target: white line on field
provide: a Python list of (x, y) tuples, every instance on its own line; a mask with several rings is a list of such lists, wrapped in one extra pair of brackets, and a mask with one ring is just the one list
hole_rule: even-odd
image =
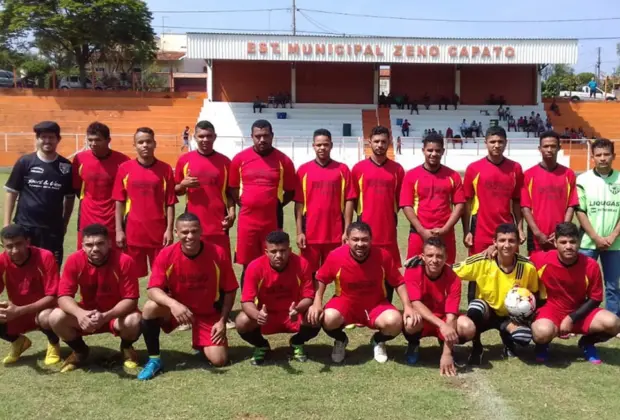
[(468, 382), (472, 385), (468, 388), (473, 395), (473, 399), (485, 415), (480, 417), (493, 418), (497, 420), (512, 420), (518, 418), (514, 411), (496, 391), (490, 383), (479, 372), (475, 371), (464, 376)]

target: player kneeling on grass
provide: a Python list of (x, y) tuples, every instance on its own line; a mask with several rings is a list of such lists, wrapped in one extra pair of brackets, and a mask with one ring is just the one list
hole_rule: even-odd
[(466, 315), (475, 324), (476, 332), (473, 342), (472, 350), (469, 360), (469, 364), (478, 365), (482, 364), (483, 348), (480, 339), (480, 335), (487, 330), (498, 329), (504, 346), (504, 357), (516, 357), (516, 344), (523, 347), (529, 345), (531, 338), (531, 330), (527, 322), (515, 320), (510, 318), (504, 302), (507, 293), (515, 287), (524, 288), (537, 295), (539, 289), (539, 280), (535, 266), (525, 257), (518, 255), (519, 241), (519, 234), (516, 226), (512, 224), (501, 224), (496, 228), (493, 247), (498, 251), (496, 257), (490, 259), (486, 256), (492, 253), (489, 249), (484, 253), (474, 255), (453, 267), (454, 272), (463, 280), (476, 283), (475, 296), (469, 296), (470, 300)]
[(536, 360), (545, 363), (548, 359), (548, 344), (556, 337), (570, 333), (583, 334), (578, 343), (587, 361), (596, 364), (601, 363), (594, 345), (608, 340), (620, 332), (620, 320), (615, 314), (599, 307), (603, 299), (603, 288), (601, 272), (598, 263), (593, 259), (578, 253), (580, 235), (577, 226), (572, 223), (560, 223), (555, 230), (555, 238), (556, 250), (534, 254), (531, 258), (538, 269), (540, 280), (546, 289), (547, 297), (546, 303), (538, 311), (532, 327), (533, 339), (536, 344)]
[[(230, 257), (223, 248), (201, 241), (202, 230), (198, 217), (191, 213), (185, 213), (176, 218), (175, 231), (179, 241), (161, 251), (155, 261), (148, 285), (148, 299), (143, 308), (143, 334), (150, 360), (138, 376), (139, 381), (151, 379), (162, 370), (163, 365), (160, 356), (160, 329), (169, 334), (179, 325), (188, 324), (192, 325), (192, 346), (202, 351), (211, 364), (218, 367), (227, 364), (228, 354), (226, 332), (226, 322), (234, 301), (238, 284), (234, 274)], [(219, 302), (221, 292), (224, 296), (220, 307)]]
[(295, 333), (290, 340), (294, 359), (305, 363), (307, 359), (303, 346), (305, 342), (317, 336), (320, 331), (319, 323), (312, 327), (307, 319), (306, 312), (313, 302), (314, 292), (311, 268), (305, 259), (291, 252), (289, 235), (281, 231), (275, 231), (268, 234), (266, 240), (266, 254), (250, 263), (246, 271), (241, 301), (243, 311), (236, 317), (236, 328), (242, 339), (256, 347), (251, 361), (254, 366), (262, 364), (269, 349), (269, 342), (262, 336), (280, 333)]
[[(134, 370), (137, 366), (137, 356), (132, 346), (139, 337), (141, 317), (137, 305), (139, 294), (139, 284), (134, 261), (131, 257), (112, 247), (107, 227), (100, 224), (91, 224), (82, 229), (82, 250), (75, 252), (67, 258), (58, 288), (58, 306), (50, 316), (50, 323), (55, 333), (66, 342), (73, 352), (65, 361), (61, 368), (61, 372), (72, 371), (85, 361), (89, 353), (89, 349), (82, 336), (103, 333), (110, 333), (121, 338), (120, 348), (124, 359), (124, 367)], [(74, 298), (79, 289), (82, 301), (76, 302)]]
[[(308, 319), (313, 326), (321, 321), (326, 334), (335, 340), (331, 359), (336, 363), (343, 363), (348, 338), (343, 329), (348, 324), (360, 324), (379, 331), (374, 334), (371, 341), (374, 348), (374, 359), (380, 363), (385, 363), (388, 359), (384, 342), (394, 339), (403, 329), (403, 320), (410, 324), (420, 322), (420, 315), (413, 310), (403, 278), (389, 252), (377, 247), (372, 246), (371, 230), (368, 224), (361, 222), (353, 222), (346, 229), (347, 238), (346, 244), (331, 252), (316, 275), (318, 287), (313, 304), (309, 310)], [(396, 289), (404, 308), (403, 315), (388, 301), (384, 281)], [(327, 285), (335, 281), (335, 295), (326, 305), (323, 312), (323, 298)]]
[(55, 304), (58, 281), (58, 270), (54, 255), (49, 251), (32, 246), (26, 238), (26, 232), (21, 226), (14, 224), (7, 226), (0, 231), (0, 239), (5, 250), (0, 256), (0, 276), (3, 280), (0, 284), (0, 294), (6, 289), (8, 301), (0, 302), (0, 338), (11, 343), (10, 353), (2, 360), (5, 365), (17, 362), (22, 354), (32, 345), (31, 341), (23, 334), (37, 329), (43, 332), (47, 337), (49, 342), (45, 359), (46, 366), (60, 362), (59, 343), (58, 337), (51, 329), (49, 323), (49, 316)]
[(459, 316), (459, 308), (461, 296), (461, 280), (446, 263), (446, 246), (439, 237), (431, 237), (424, 242), (420, 264), (406, 270), (405, 275), (405, 280), (407, 291), (413, 307), (421, 316), (422, 321), (412, 325), (405, 325), (404, 334), (408, 342), (406, 358), (408, 364), (414, 364), (418, 362), (420, 339), (424, 337), (437, 337), (443, 344), (443, 352), (440, 362), (440, 375), (445, 376), (456, 376), (456, 371), (452, 351), (454, 344), (471, 340), (475, 334), (475, 327), (472, 321), (464, 316)]

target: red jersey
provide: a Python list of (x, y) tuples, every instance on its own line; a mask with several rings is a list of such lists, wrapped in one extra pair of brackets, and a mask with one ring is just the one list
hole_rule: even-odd
[[(521, 207), (526, 207), (530, 209), (535, 222), (539, 229), (547, 236), (554, 232), (557, 224), (564, 222), (565, 215), (568, 208), (578, 206), (579, 202), (576, 190), (576, 175), (571, 169), (559, 164), (551, 171), (538, 164), (524, 172), (524, 181), (521, 193)], [(528, 227), (528, 251), (542, 250), (540, 245)], [(544, 250), (553, 250), (553, 245), (548, 245)]]
[(389, 253), (383, 249), (376, 247), (372, 247), (369, 255), (364, 262), (360, 262), (353, 258), (348, 245), (343, 245), (330, 253), (316, 274), (316, 279), (325, 284), (335, 283), (335, 296), (339, 296), (363, 307), (372, 307), (386, 300), (385, 280), (395, 288), (404, 283), (403, 277)]
[(221, 223), (227, 213), (227, 192), (229, 171), (231, 162), (229, 158), (215, 151), (208, 155), (204, 155), (197, 151), (182, 154), (175, 168), (175, 181), (178, 185), (186, 176), (192, 176), (198, 178), (200, 184), (199, 188), (188, 188), (186, 193), (187, 197), (187, 211), (197, 215), (201, 224), (203, 236), (212, 235), (225, 235)]
[(238, 287), (230, 258), (221, 248), (202, 241), (202, 248), (198, 255), (189, 258), (183, 253), (181, 243), (178, 242), (163, 249), (156, 258), (148, 284), (148, 288), (159, 288), (168, 292), (172, 298), (186, 306), (194, 315), (212, 315), (218, 312), (214, 305), (220, 298), (220, 292), (226, 293), (235, 291)]
[(559, 259), (557, 251), (553, 251), (536, 253), (532, 255), (531, 260), (538, 270), (539, 278), (545, 288), (547, 301), (546, 305), (552, 305), (566, 312), (572, 312), (578, 309), (588, 298), (599, 301), (603, 301), (603, 285), (601, 272), (597, 261), (593, 259), (580, 254), (577, 261), (572, 266), (565, 266)]
[[(443, 165), (435, 172), (428, 171), (423, 164), (406, 173), (400, 193), (400, 208), (411, 207), (422, 225), (426, 229), (440, 228), (444, 226), (450, 217), (454, 204), (466, 203), (460, 175), (455, 171)], [(411, 233), (416, 231), (411, 225)]]
[(100, 158), (94, 155), (91, 150), (87, 150), (79, 153), (74, 157), (72, 174), (73, 178), (73, 187), (79, 195), (80, 203), (78, 215), (78, 231), (91, 224), (98, 223), (107, 227), (110, 232), (115, 232), (115, 201), (112, 196), (115, 178), (121, 164), (129, 160), (127, 156), (112, 149), (106, 157)]
[(344, 228), (344, 211), (346, 201), (356, 199), (356, 193), (351, 181), (351, 174), (349, 168), (344, 164), (332, 160), (325, 166), (321, 166), (317, 161), (313, 160), (302, 165), (297, 172), (300, 187), (296, 191), (295, 202), (303, 204), (303, 226), (308, 244), (341, 244)]
[(369, 158), (358, 163), (352, 168), (352, 175), (358, 201), (357, 209), (358, 219), (370, 225), (374, 244), (380, 246), (390, 245), (397, 242), (397, 216), (401, 187), (404, 176), (404, 168), (398, 163), (389, 159), (383, 164), (379, 165)]
[(125, 232), (128, 245), (137, 247), (154, 248), (161, 248), (166, 227), (166, 206), (173, 206), (177, 201), (174, 189), (174, 177), (172, 167), (164, 162), (157, 160), (147, 168), (134, 159), (120, 165), (116, 178), (112, 197), (116, 201), (125, 202)]
[(14, 264), (6, 252), (0, 253), (0, 276), (2, 280), (0, 283), (0, 294), (6, 289), (8, 300), (17, 306), (22, 306), (31, 304), (47, 296), (55, 296), (57, 293), (59, 278), (57, 265), (54, 256), (50, 251), (32, 246), (30, 246), (29, 251), (30, 255), (24, 264), (20, 265)]
[(133, 259), (120, 251), (115, 249), (111, 249), (107, 260), (102, 266), (96, 266), (90, 263), (86, 253), (82, 250), (73, 253), (66, 260), (58, 289), (58, 297), (69, 296), (74, 297), (79, 290), (81, 298), (80, 306), (86, 310), (96, 310), (100, 312), (105, 312), (110, 310), (123, 299), (139, 299), (139, 283)]
[(439, 317), (448, 314), (459, 314), (459, 308), (461, 297), (461, 280), (447, 264), (440, 275), (437, 279), (431, 279), (427, 276), (424, 265), (419, 265), (406, 271), (404, 276), (410, 301), (420, 301), (434, 314)]
[(498, 165), (493, 163), (486, 157), (468, 165), (464, 179), (464, 191), (466, 199), (472, 199), (471, 210), (472, 219), (471, 221), (470, 230), (474, 235), (476, 242), (489, 245), (493, 243), (495, 229), (502, 223), (514, 223), (511, 200), (519, 200), (523, 181), (523, 173), (520, 164), (506, 158)]
[(292, 303), (298, 304), (303, 298), (314, 299), (314, 291), (312, 273), (307, 261), (303, 258), (291, 253), (288, 264), (283, 271), (279, 272), (272, 268), (268, 257), (264, 255), (250, 263), (245, 274), (241, 302), (255, 302), (259, 310), (264, 304), (268, 313), (287, 313)]
[(255, 227), (259, 228), (277, 218), (279, 229), (283, 224), (283, 204), (284, 192), (295, 191), (297, 184), (294, 165), (290, 158), (280, 151), (275, 149), (265, 156), (258, 154), (250, 147), (237, 154), (232, 160), (230, 169), (229, 184), (230, 188), (239, 188), (239, 196), (241, 204), (239, 218), (244, 218), (245, 227)]

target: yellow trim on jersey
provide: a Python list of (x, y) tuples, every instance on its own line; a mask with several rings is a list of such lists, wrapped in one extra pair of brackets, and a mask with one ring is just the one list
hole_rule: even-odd
[(387, 297), (386, 278), (385, 270), (382, 266), (382, 277), (383, 281), (381, 282), (383, 291), (384, 297)]
[(359, 196), (358, 201), (357, 212), (358, 216), (363, 213), (363, 199), (364, 201), (363, 192), (363, 183), (364, 175), (362, 174), (358, 182), (359, 188)]
[(228, 183), (228, 171), (226, 167), (224, 167), (224, 178), (221, 191), (223, 203), (224, 203), (227, 208), (228, 206), (228, 200), (226, 192), (227, 187)]
[(81, 164), (79, 165), (78, 174), (81, 180), (80, 196), (79, 197), (81, 201), (84, 198), (85, 194), (85, 183), (83, 179), (82, 178), (83, 164)]
[(341, 180), (341, 212), (344, 213), (345, 207), (345, 198), (346, 182), (345, 178), (342, 172), (340, 172)]
[(418, 186), (419, 180), (416, 180), (414, 187), (413, 195), (414, 199), (413, 204), (413, 208), (414, 214), (418, 214), (419, 203), (420, 199), (418, 192)]
[(171, 264), (166, 270), (165, 272), (167, 280), (168, 278), (169, 280), (169, 278), (172, 273), (172, 269), (173, 271), (174, 264)]
[(308, 174), (305, 174), (302, 179), (302, 183), (303, 201), (304, 199), (303, 206), (302, 215), (305, 215), (307, 212), (307, 180)]
[(472, 216), (477, 214), (479, 210), (480, 202), (479, 204), (478, 189), (478, 184), (480, 176), (479, 172), (474, 179), (472, 183), (474, 191), (474, 195), (472, 203), (471, 212)]
[[(530, 200), (532, 199), (532, 195), (534, 178), (532, 178), (529, 183), (527, 188), (530, 199)], [(531, 212), (534, 213), (533, 210), (533, 204), (530, 209)]]
[(2, 279), (5, 287), (6, 289), (7, 279), (7, 273), (5, 270), (2, 274)]
[(302, 281), (299, 276), (296, 276), (297, 282), (299, 287), (300, 286), (301, 286)]
[(220, 297), (220, 269), (218, 265), (216, 264), (214, 264), (215, 271), (216, 277), (216, 293), (215, 300), (216, 302), (219, 301)]
[(164, 197), (163, 212), (164, 217), (166, 214), (166, 202), (165, 198), (166, 196), (167, 182), (164, 177), (163, 182), (163, 191)]
[(340, 281), (341, 271), (343, 269), (339, 269), (335, 277), (334, 284), (335, 282), (335, 291), (334, 295), (336, 296), (340, 296), (341, 294), (341, 279)]
[(264, 281), (264, 278), (261, 278), (258, 283), (257, 288), (257, 295), (255, 296), (254, 303), (257, 307), (259, 303), (258, 297), (258, 293), (260, 290)]
[(568, 207), (570, 201), (571, 191), (570, 181), (569, 181), (568, 177), (565, 177), (567, 193), (566, 200), (566, 206)]
[(243, 191), (243, 183), (242, 170), (240, 165), (239, 172), (239, 178), (240, 182), (239, 185), (239, 199), (241, 199)]
[(278, 199), (280, 203), (283, 203), (284, 199), (284, 190), (283, 186), (284, 180), (284, 169), (282, 163), (283, 162), (279, 162), (279, 180), (277, 194)]
[[(132, 205), (131, 199), (130, 199), (127, 194), (127, 197), (125, 205), (125, 215), (126, 217), (129, 213), (131, 208), (131, 203)], [(126, 192), (127, 190), (129, 174), (127, 174), (123, 179), (123, 186), (125, 190)]]

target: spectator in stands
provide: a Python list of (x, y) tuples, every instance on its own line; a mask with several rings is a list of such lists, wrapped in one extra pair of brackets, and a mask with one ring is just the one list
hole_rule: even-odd
[(439, 129), (438, 134), (443, 137), (443, 134), (441, 130), (440, 131)]
[(549, 118), (546, 118), (545, 124), (546, 130), (547, 131), (552, 131), (553, 129), (552, 123), (551, 122)]
[(557, 116), (558, 116), (562, 115), (560, 113), (559, 107), (556, 102), (556, 100), (554, 97), (550, 106), (550, 110)]
[(512, 116), (512, 112), (510, 108), (511, 107), (507, 107), (505, 110), (505, 119), (506, 121)]
[(424, 138), (425, 137), (429, 134), (429, 130), (427, 129), (425, 129), (423, 133)]
[(405, 119), (401, 127), (402, 135), (405, 137), (409, 137), (409, 134), (410, 124), (407, 119)]
[(408, 95), (409, 94), (405, 94), (404, 96), (403, 94), (403, 104), (406, 109), (409, 109), (410, 107), (410, 99)]
[(473, 135), (480, 136), (477, 134), (478, 126), (477, 121), (473, 120), (469, 128), (471, 134)]
[(379, 97), (379, 107), (387, 107), (387, 97), (384, 92), (382, 92)]
[(182, 136), (183, 142), (180, 150), (182, 151), (186, 148), (190, 149), (189, 148), (190, 129), (189, 126), (186, 126), (182, 134)]
[(503, 107), (504, 106), (500, 104), (499, 108), (497, 110), (497, 114), (500, 121), (505, 119), (506, 117), (506, 113)]
[(422, 98), (422, 102), (426, 109), (427, 110), (429, 110), (431, 103), (431, 99), (427, 91), (425, 93)]
[(440, 99), (439, 106), (439, 110), (441, 110), (443, 105), (445, 110), (448, 110), (448, 105), (450, 104), (450, 100), (444, 95), (442, 95)]
[(578, 137), (581, 139), (585, 138), (586, 136), (584, 131), (582, 127), (579, 127), (578, 130)]
[(565, 138), (570, 138), (570, 133), (571, 135), (569, 128), (570, 127), (565, 127), (565, 129), (563, 133), (563, 136), (567, 137)]
[(432, 134), (436, 134), (436, 131), (433, 127), (431, 131)]
[(576, 132), (574, 128), (571, 128), (570, 132), (570, 136), (571, 140), (574, 140), (579, 138), (577, 131)]
[(523, 132), (527, 131), (527, 121), (526, 117), (523, 116), (519, 118), (518, 123), (518, 131), (523, 131)]
[(397, 154), (402, 155), (402, 141), (400, 136), (397, 137), (397, 143), (396, 141), (397, 147)]
[(276, 98), (275, 94), (271, 93), (268, 97), (267, 107), (272, 106), (275, 108), (276, 106)]
[(411, 110), (410, 115), (412, 115), (414, 111), (419, 115), (419, 113), (418, 104), (416, 100), (412, 100), (410, 103)]
[(386, 103), (387, 107), (391, 109), (391, 106), (394, 102), (394, 98), (391, 92), (389, 92), (386, 99), (387, 99)]
[[(265, 104), (260, 100), (259, 96), (256, 96), (256, 98), (253, 104), (253, 113), (256, 113), (256, 109), (260, 110), (259, 111), (259, 113), (262, 113), (262, 109), (265, 108)], [(277, 103), (276, 106), (277, 108)]]
[(477, 127), (477, 137), (481, 137), (482, 136), (484, 131), (483, 130), (482, 123), (483, 122), (479, 121)]
[(515, 130), (513, 131), (518, 131), (517, 124), (514, 118), (515, 117), (511, 115), (507, 120), (508, 131), (510, 132), (510, 129), (512, 128)]
[(463, 119), (461, 124), (460, 127), (460, 131), (462, 136), (466, 138), (468, 133), (469, 133), (469, 124), (467, 124), (466, 119)]
[(454, 94), (452, 98), (452, 105), (454, 106), (454, 110), (457, 110), (457, 107), (460, 101), (460, 98), (458, 94), (454, 93)]
[(451, 127), (448, 127), (446, 131), (445, 139), (449, 139), (453, 138), (453, 131)]
[(596, 98), (598, 85), (594, 77), (593, 76), (591, 80), (588, 84), (588, 86), (590, 90), (590, 97), (592, 97)]

